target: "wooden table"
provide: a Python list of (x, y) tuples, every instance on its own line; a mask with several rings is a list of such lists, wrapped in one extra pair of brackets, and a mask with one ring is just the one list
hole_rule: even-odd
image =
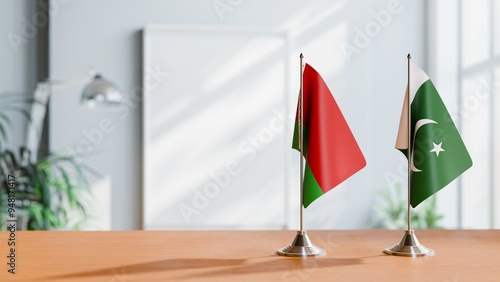
[(207, 281), (399, 281), (430, 281), (451, 282), (474, 281), (500, 281), (500, 230), (471, 231), (467, 230), (420, 230), (415, 231), (421, 243), (435, 250), (435, 256), (419, 258), (396, 257), (382, 254), (382, 250), (398, 242), (404, 231), (374, 230), (358, 230), (354, 231), (308, 231), (310, 238), (317, 245), (327, 249), (327, 256), (306, 259), (275, 256), (275, 250), (292, 242), (296, 231), (133, 231), (91, 232), (25, 231), (16, 233), (16, 275), (9, 274), (7, 263), (9, 252), (6, 239), (10, 236), (10, 232), (0, 232), (0, 254), (1, 260), (0, 281), (136, 281), (202, 280)]

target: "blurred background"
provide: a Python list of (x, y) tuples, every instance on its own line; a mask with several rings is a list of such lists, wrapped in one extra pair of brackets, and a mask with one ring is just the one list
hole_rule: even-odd
[[(19, 190), (15, 197), (29, 229), (127, 230), (138, 229), (297, 229), (299, 205), (298, 153), (290, 148), (299, 86), (299, 54), (321, 74), (337, 101), (367, 160), (366, 167), (313, 203), (304, 213), (305, 229), (344, 229), (405, 228), (406, 198), (406, 158), (394, 148), (406, 83), (407, 53), (432, 79), (456, 124), (474, 162), (471, 169), (413, 211), (414, 226), (421, 228), (486, 229), (500, 227), (500, 113), (500, 2), (492, 0), (427, 0), (325, 1), (202, 0), (190, 1), (158, 0), (3, 0), (0, 12), (0, 85), (2, 173), (16, 172)], [(89, 69), (98, 71), (121, 95), (121, 103), (104, 103), (98, 98), (94, 105), (81, 102), (86, 81), (74, 78), (86, 77)], [(41, 81), (60, 79), (61, 84), (49, 83), (47, 112), (34, 117), (37, 107), (46, 109), (44, 104), (33, 98)], [(26, 157), (30, 129), (34, 123), (41, 142), (38, 156)], [(2, 207), (7, 207), (8, 189), (3, 184)]]

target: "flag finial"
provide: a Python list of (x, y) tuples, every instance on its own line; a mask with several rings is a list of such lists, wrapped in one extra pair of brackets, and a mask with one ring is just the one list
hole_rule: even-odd
[(301, 52), (299, 57), (302, 59), (304, 57), (302, 53)]
[(407, 58), (407, 59), (411, 59), (411, 57), (410, 53), (408, 53)]

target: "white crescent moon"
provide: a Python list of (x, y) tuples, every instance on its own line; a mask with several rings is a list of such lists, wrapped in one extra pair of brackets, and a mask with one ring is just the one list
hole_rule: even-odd
[[(415, 125), (415, 129), (413, 139), (413, 141), (415, 140), (415, 137), (419, 129), (423, 126), (427, 124), (439, 124), (435, 121), (430, 119), (421, 119), (417, 121)], [(410, 160), (411, 170), (414, 172), (420, 172), (423, 170), (421, 170), (416, 167), (415, 166), (413, 160), (413, 155), (415, 143), (415, 142), (414, 141), (412, 147), (411, 156), (411, 162)]]

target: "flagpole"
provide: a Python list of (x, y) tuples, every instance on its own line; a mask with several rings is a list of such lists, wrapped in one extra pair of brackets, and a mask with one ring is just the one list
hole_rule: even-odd
[(325, 250), (314, 245), (309, 238), (306, 231), (303, 228), (303, 201), (304, 187), (303, 183), (304, 177), (304, 162), (305, 154), (303, 151), (303, 143), (304, 139), (303, 128), (304, 124), (303, 105), (304, 100), (303, 93), (303, 54), (301, 53), (299, 57), (300, 59), (300, 86), (298, 106), (298, 119), (299, 124), (298, 126), (300, 161), (300, 170), (299, 174), (300, 178), (300, 227), (292, 243), (284, 248), (279, 249), (276, 253), (281, 256), (301, 257), (320, 256), (327, 254)]
[(386, 248), (383, 252), (390, 255), (415, 257), (428, 256), (434, 255), (434, 250), (427, 248), (421, 244), (419, 242), (414, 232), (411, 228), (411, 179), (412, 149), (411, 144), (412, 137), (411, 134), (411, 102), (412, 102), (410, 90), (410, 80), (411, 58), (410, 52), (407, 56), (408, 65), (407, 68), (407, 102), (408, 136), (408, 148), (407, 152), (408, 166), (408, 190), (407, 219), (407, 229), (399, 243), (391, 247)]
[(407, 188), (408, 192), (407, 215), (407, 219), (408, 229), (406, 230), (410, 231), (411, 229), (411, 208), (410, 204), (411, 184), (410, 178), (411, 172), (411, 153), (410, 155), (411, 149), (410, 151), (411, 145), (411, 108), (410, 85), (410, 65), (411, 57), (410, 53), (408, 53), (407, 58), (407, 84), (408, 98), (407, 102), (408, 112), (407, 111), (408, 119), (408, 148), (407, 152), (408, 166), (408, 177), (407, 175), (408, 181)]
[(300, 211), (300, 232), (304, 231), (303, 226), (303, 183), (304, 163), (303, 165), (305, 154), (303, 151), (303, 56), (302, 52), (300, 55), (300, 78), (299, 109), (299, 150), (301, 154), (300, 157), (300, 170), (299, 174), (300, 176), (300, 201), (299, 205)]

